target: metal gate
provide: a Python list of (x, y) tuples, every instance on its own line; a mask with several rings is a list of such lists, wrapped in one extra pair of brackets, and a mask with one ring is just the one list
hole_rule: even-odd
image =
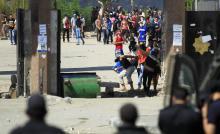
[(201, 11), (197, 12), (193, 11), (187, 11), (186, 14), (186, 28), (185, 43), (186, 41), (185, 50), (186, 54), (189, 56), (195, 61), (197, 70), (199, 74), (199, 81), (201, 81), (206, 73), (208, 69), (209, 65), (215, 53), (220, 53), (217, 49), (220, 45), (220, 32), (219, 28), (220, 24), (220, 12), (218, 11)]

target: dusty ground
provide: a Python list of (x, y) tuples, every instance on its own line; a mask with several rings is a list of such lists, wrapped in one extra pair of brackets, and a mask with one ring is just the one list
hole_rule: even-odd
[[(108, 98), (86, 99), (78, 99), (74, 98), (70, 99), (64, 99), (56, 97), (47, 96), (49, 112), (47, 118), (48, 122), (61, 128), (70, 133), (97, 133), (95, 134), (102, 133), (110, 134), (116, 131), (115, 127), (118, 123), (118, 111), (121, 105), (127, 102), (132, 102), (138, 107), (140, 115), (138, 125), (145, 126), (151, 133), (159, 133), (157, 126), (157, 119), (159, 111), (163, 106), (163, 100), (164, 96), (161, 92), (158, 96), (152, 97), (125, 97), (121, 98), (119, 97)], [(86, 45), (75, 46), (75, 42), (66, 43), (62, 43), (62, 62), (61, 64), (63, 72), (96, 72), (103, 82), (118, 82), (117, 74), (110, 69), (114, 63), (114, 45), (104, 45), (95, 41), (96, 40), (91, 38), (86, 40)], [(7, 134), (13, 128), (24, 123), (27, 119), (24, 113), (25, 109), (26, 99), (21, 97), (18, 99), (10, 100), (0, 99), (0, 126), (1, 134)], [(0, 55), (1, 59), (0, 70), (0, 92), (7, 91), (10, 84), (10, 73), (16, 70), (16, 47), (9, 45), (8, 41), (0, 40)], [(160, 79), (159, 89), (162, 90), (163, 79)], [(133, 76), (134, 81), (137, 82), (137, 73), (135, 72)], [(127, 46), (124, 46), (126, 53), (127, 51)], [(135, 83), (135, 87), (137, 87), (137, 83)]]

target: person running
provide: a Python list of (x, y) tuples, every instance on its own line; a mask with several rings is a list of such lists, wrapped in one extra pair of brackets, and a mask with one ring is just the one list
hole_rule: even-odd
[(67, 40), (69, 43), (69, 35), (70, 23), (67, 15), (65, 15), (65, 17), (63, 19), (63, 42), (65, 42), (65, 34), (67, 34)]
[(81, 32), (83, 32), (83, 27), (82, 22), (80, 16), (81, 15), (77, 15), (76, 24), (76, 35), (77, 41), (77, 45), (80, 45), (80, 38), (82, 41), (84, 46), (85, 42), (82, 36)]
[(115, 47), (115, 56), (116, 58), (120, 56), (120, 55), (124, 55), (123, 48), (124, 39), (123, 38), (121, 35), (120, 31), (117, 31), (115, 35), (114, 41)]

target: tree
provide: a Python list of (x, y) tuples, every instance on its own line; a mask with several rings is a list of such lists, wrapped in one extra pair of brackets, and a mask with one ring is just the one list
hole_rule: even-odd
[(56, 4), (54, 4), (58, 7), (56, 8), (61, 10), (61, 16), (63, 19), (64, 15), (72, 16), (74, 12), (78, 12), (85, 18), (86, 22), (87, 29), (90, 29), (88, 28), (92, 27), (92, 25), (90, 21), (91, 11), (92, 13), (92, 7), (87, 7), (81, 8), (79, 4), (79, 0), (56, 0)]
[(192, 10), (193, 8), (193, 4), (194, 0), (186, 0), (185, 3), (186, 10)]
[(22, 8), (27, 9), (28, 5), (28, 0), (0, 0), (0, 12), (7, 14), (15, 14), (17, 8)]

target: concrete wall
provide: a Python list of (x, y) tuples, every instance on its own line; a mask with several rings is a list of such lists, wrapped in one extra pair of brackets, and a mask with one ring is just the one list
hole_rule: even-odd
[(198, 11), (213, 11), (220, 10), (220, 0), (204, 0), (202, 1), (198, 1)]

